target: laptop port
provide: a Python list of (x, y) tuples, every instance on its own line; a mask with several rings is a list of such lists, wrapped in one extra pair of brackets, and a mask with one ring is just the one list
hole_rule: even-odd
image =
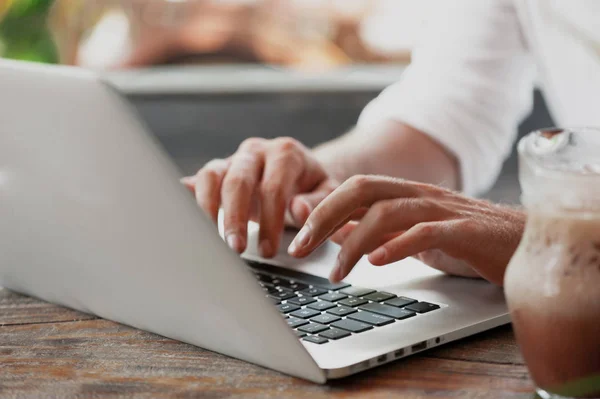
[(399, 358), (403, 356), (404, 356), (404, 349), (399, 349), (394, 352), (394, 358)]
[(377, 358), (377, 363), (379, 364), (385, 362), (387, 359), (387, 355), (382, 355)]
[(423, 350), (427, 348), (427, 341), (423, 341), (412, 346), (411, 349), (413, 353), (419, 351)]
[(351, 367), (351, 372), (358, 372), (367, 369), (369, 366), (369, 360), (356, 364)]

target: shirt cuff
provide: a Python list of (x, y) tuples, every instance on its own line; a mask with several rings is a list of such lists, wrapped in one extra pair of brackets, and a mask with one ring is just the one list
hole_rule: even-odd
[(370, 129), (386, 121), (402, 122), (426, 134), (439, 143), (449, 151), (459, 160), (460, 172), (461, 191), (467, 195), (475, 196), (482, 193), (489, 189), (499, 175), (502, 162), (498, 160), (498, 154), (487, 154), (490, 149), (481, 148), (481, 143), (469, 136), (468, 132), (472, 132), (481, 127), (473, 127), (461, 120), (457, 120), (455, 116), (465, 112), (460, 109), (456, 109), (452, 101), (448, 101), (442, 96), (424, 93), (420, 90), (412, 91), (408, 84), (402, 84), (402, 81), (385, 90), (381, 95), (367, 105), (361, 114), (357, 124), (359, 131), (364, 131), (367, 135)]

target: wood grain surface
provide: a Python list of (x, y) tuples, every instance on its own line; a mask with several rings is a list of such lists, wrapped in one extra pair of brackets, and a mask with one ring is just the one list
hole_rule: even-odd
[(323, 385), (317, 385), (186, 344), (43, 302), (5, 290), (0, 289), (0, 398), (52, 398), (75, 397), (151, 398), (155, 397), (176, 398), (376, 398), (533, 398), (533, 387), (509, 326), (502, 327), (353, 376)]

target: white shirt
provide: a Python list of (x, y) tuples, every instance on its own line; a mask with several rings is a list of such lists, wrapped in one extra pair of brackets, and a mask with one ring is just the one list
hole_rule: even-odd
[(518, 125), (532, 110), (534, 79), (540, 86), (556, 123), (561, 126), (600, 126), (600, 0), (446, 0), (441, 2), (436, 14), (428, 23), (425, 37), (416, 46), (412, 62), (399, 82), (389, 87), (366, 107), (357, 124), (368, 132), (369, 127), (386, 120), (402, 121), (428, 134), (454, 153), (460, 160), (463, 192), (477, 194), (489, 188), (496, 179), (515, 139)]

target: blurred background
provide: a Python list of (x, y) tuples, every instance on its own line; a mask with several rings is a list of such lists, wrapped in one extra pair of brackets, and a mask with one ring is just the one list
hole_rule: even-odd
[[(38, 62), (74, 65), (95, 70), (127, 96), (185, 173), (192, 173), (212, 158), (229, 155), (245, 137), (293, 136), (310, 147), (344, 133), (353, 126), (362, 108), (384, 88), (398, 79), (410, 61), (411, 51), (427, 27), (427, 16), (436, 9), (434, 0), (0, 0), (0, 57)], [(497, 184), (487, 196), (499, 202), (518, 203), (518, 186), (516, 180), (516, 157), (508, 160)], [(534, 111), (519, 129), (521, 133), (552, 124), (541, 95), (536, 91)]]

